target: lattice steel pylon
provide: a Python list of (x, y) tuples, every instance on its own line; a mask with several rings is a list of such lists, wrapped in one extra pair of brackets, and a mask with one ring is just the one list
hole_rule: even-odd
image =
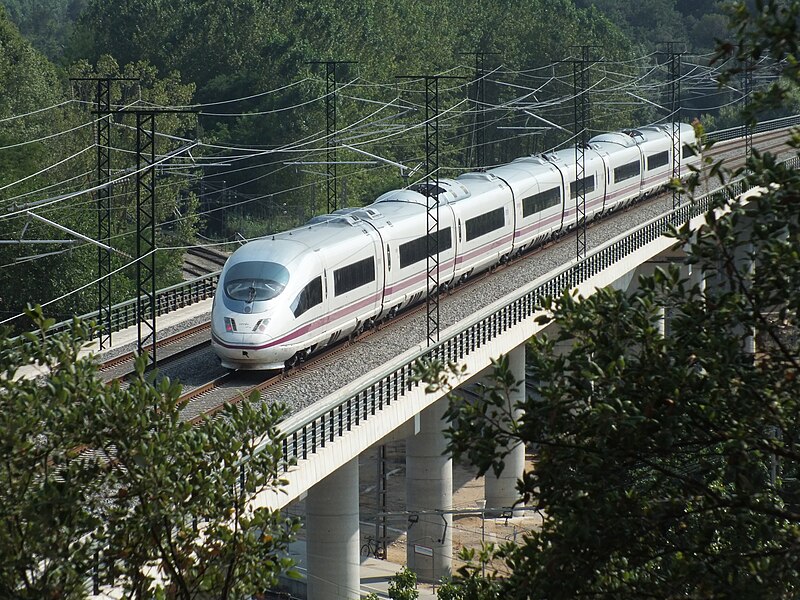
[[(680, 178), (680, 164), (682, 155), (682, 151), (680, 127), (681, 111), (680, 100), (681, 93), (680, 89), (681, 61), (681, 54), (672, 52), (670, 56), (671, 100), (672, 124), (672, 143), (673, 149), (672, 172), (673, 181)], [(677, 208), (680, 204), (680, 193), (677, 188), (673, 188), (672, 199), (672, 205), (673, 209)]]
[(157, 364), (156, 347), (156, 268), (155, 264), (156, 244), (156, 203), (155, 118), (157, 114), (172, 113), (198, 113), (196, 109), (121, 109), (114, 112), (121, 114), (136, 114), (136, 215), (137, 235), (136, 239), (137, 313), (137, 350), (141, 355), (150, 345), (149, 366), (154, 368)]
[[(98, 241), (109, 246), (111, 235), (111, 213), (110, 208), (111, 190), (109, 184), (111, 180), (110, 134), (111, 104), (110, 93), (111, 81), (110, 78), (104, 80), (97, 79), (97, 107), (98, 111), (97, 132), (97, 177), (99, 188), (97, 192), (98, 227)], [(112, 309), (111, 252), (98, 247), (98, 327), (99, 349), (110, 347), (112, 334), (111, 317)]]
[(439, 125), (438, 121), (439, 109), (439, 77), (425, 77), (425, 105), (426, 167), (425, 190), (427, 213), (426, 243), (427, 257), (427, 280), (428, 292), (426, 296), (427, 318), (427, 339), (430, 346), (439, 342), (440, 317), (439, 302), (440, 278), (440, 253), (438, 232), (439, 228), (439, 202), (438, 198), (439, 184)]
[(587, 186), (585, 162), (585, 153), (588, 142), (587, 129), (590, 122), (590, 111), (591, 107), (588, 95), (588, 67), (592, 46), (582, 45), (580, 49), (581, 55), (579, 59), (572, 61), (573, 68), (574, 108), (574, 127), (578, 137), (575, 143), (575, 153), (576, 177), (574, 186), (576, 217), (576, 260), (581, 260), (585, 258), (587, 249), (586, 234), (586, 200)]
[(337, 186), (336, 143), (334, 138), (337, 126), (336, 101), (336, 62), (327, 62), (326, 67), (326, 155), (327, 167), (326, 188), (327, 210), (329, 214), (337, 210)]
[[(498, 52), (477, 51), (471, 52), (460, 52), (461, 55), (475, 56), (475, 69), (474, 73), (475, 89), (475, 113), (473, 129), (474, 151), (468, 154), (466, 163), (473, 167), (485, 167), (487, 163), (486, 152), (486, 115), (487, 111), (486, 100), (486, 73), (485, 64), (487, 56), (501, 54)], [(473, 146), (468, 146), (469, 151)]]
[[(683, 150), (680, 131), (681, 119), (681, 58), (682, 52), (675, 50), (681, 44), (677, 42), (664, 42), (667, 48), (664, 53), (668, 55), (670, 84), (669, 99), (670, 97), (672, 156), (672, 181), (680, 180), (680, 166)], [(672, 209), (678, 208), (681, 201), (681, 194), (677, 187), (673, 187), (672, 194)]]
[[(138, 81), (138, 78), (106, 77), (95, 77), (70, 78), (70, 81), (88, 81), (96, 83), (96, 109), (94, 113), (98, 115), (96, 126), (97, 190), (96, 197), (98, 217), (98, 241), (107, 246), (110, 245), (111, 231), (111, 204), (112, 190), (110, 185), (111, 177), (111, 137), (110, 133), (111, 107), (111, 86), (113, 81)], [(111, 346), (112, 328), (112, 282), (111, 277), (112, 267), (110, 250), (98, 247), (98, 302), (97, 333), (100, 350)]]
[(748, 58), (744, 63), (743, 83), (744, 99), (745, 129), (744, 133), (745, 149), (745, 160), (749, 159), (752, 153), (754, 127), (752, 115), (750, 115), (751, 100), (751, 96), (753, 89), (753, 75), (754, 63), (752, 59)]
[(150, 345), (149, 364), (153, 366), (157, 365), (156, 348), (156, 330), (155, 225), (156, 221), (155, 208), (155, 112), (136, 112), (136, 173), (137, 237), (136, 241), (137, 307), (137, 349), (140, 354)]
[(333, 213), (338, 207), (337, 160), (336, 136), (337, 126), (337, 65), (355, 64), (355, 61), (309, 61), (305, 64), (324, 64), (326, 69), (326, 91), (325, 102), (326, 124), (326, 210), (328, 214)]
[(398, 79), (407, 79), (424, 80), (425, 84), (425, 174), (424, 193), (426, 200), (426, 250), (427, 254), (426, 265), (426, 281), (427, 285), (426, 302), (427, 313), (426, 328), (428, 346), (433, 345), (439, 342), (440, 318), (439, 304), (440, 280), (439, 208), (439, 127), (439, 79), (463, 79), (462, 77), (433, 75), (414, 75), (412, 76), (398, 76)]

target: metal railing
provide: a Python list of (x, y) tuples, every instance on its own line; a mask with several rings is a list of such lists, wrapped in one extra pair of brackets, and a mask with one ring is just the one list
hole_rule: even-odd
[[(756, 134), (788, 127), (800, 125), (800, 115), (794, 115), (783, 117), (756, 123), (752, 133)], [(719, 142), (744, 137), (746, 133), (746, 125), (735, 126), (737, 127), (707, 132), (706, 136), (709, 141)]]
[[(361, 423), (376, 415), (384, 408), (399, 400), (418, 383), (414, 380), (415, 366), (423, 360), (458, 361), (487, 344), (506, 331), (535, 314), (545, 297), (553, 297), (575, 287), (665, 234), (672, 227), (678, 227), (695, 217), (707, 213), (714, 200), (736, 197), (745, 191), (740, 180), (724, 190), (713, 192), (655, 218), (631, 231), (626, 235), (596, 249), (581, 261), (562, 268), (550, 278), (530, 289), (523, 288), (502, 307), (487, 314), (478, 314), (461, 328), (436, 344), (385, 368), (376, 374), (372, 382), (342, 398), (311, 411), (303, 411), (294, 417), (290, 416), (280, 428), (286, 435), (283, 443), (284, 470), (295, 459), (304, 459)], [(791, 168), (798, 168), (800, 161), (795, 157), (785, 163)]]
[[(160, 316), (212, 297), (215, 292), (221, 270), (156, 291), (156, 315)], [(137, 313), (136, 298), (111, 306), (111, 331), (116, 332), (137, 324)], [(72, 321), (68, 320), (53, 325), (49, 332), (56, 333), (68, 330)], [(96, 312), (80, 315), (80, 319), (88, 322), (96, 320), (97, 316)], [(145, 313), (150, 309), (145, 306)]]

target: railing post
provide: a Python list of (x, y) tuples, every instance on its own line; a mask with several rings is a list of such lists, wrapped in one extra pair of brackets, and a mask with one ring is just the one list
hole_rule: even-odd
[(316, 436), (317, 421), (316, 419), (311, 422), (311, 435), (312, 439), (311, 441), (312, 445), (311, 450), (312, 454), (316, 454)]

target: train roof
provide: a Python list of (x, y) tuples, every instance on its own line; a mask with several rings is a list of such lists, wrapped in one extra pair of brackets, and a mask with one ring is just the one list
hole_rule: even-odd
[(531, 155), (517, 158), (509, 163), (492, 168), (489, 172), (494, 175), (501, 177), (510, 184), (522, 179), (527, 180), (533, 177), (561, 177), (556, 165), (539, 155)]
[[(575, 171), (575, 148), (571, 147), (541, 155), (548, 161), (557, 165), (563, 169)], [(589, 162), (601, 159), (600, 155), (589, 146), (585, 153), (585, 160)]]
[(268, 260), (287, 265), (308, 251), (316, 251), (341, 245), (347, 245), (366, 237), (368, 232), (366, 220), (385, 221), (385, 216), (377, 211), (366, 207), (358, 209), (345, 209), (329, 215), (320, 215), (313, 218), (303, 226), (254, 240), (237, 249), (229, 259), (229, 264), (252, 260)]
[[(641, 127), (633, 129), (625, 130), (625, 132), (638, 142), (647, 141), (661, 140), (666, 136), (671, 138), (672, 132), (672, 123), (667, 123)], [(682, 138), (685, 135), (695, 139), (694, 129), (692, 125), (685, 123), (680, 123), (680, 133)]]
[(435, 196), (439, 204), (449, 204), (471, 196), (469, 189), (458, 180), (443, 178), (438, 181), (438, 186), (434, 183), (418, 182), (406, 188), (388, 191), (376, 199), (372, 206), (387, 202), (403, 202), (419, 204), (427, 206), (428, 200), (427, 191)]
[(608, 132), (592, 137), (589, 141), (590, 144), (595, 145), (614, 145), (626, 148), (633, 147), (637, 144), (630, 134), (621, 132)]
[(300, 255), (308, 250), (308, 246), (300, 239), (291, 239), (284, 236), (285, 232), (277, 235), (250, 241), (239, 248), (231, 255), (226, 263), (225, 268), (241, 262), (260, 261), (267, 260), (285, 265), (289, 264)]

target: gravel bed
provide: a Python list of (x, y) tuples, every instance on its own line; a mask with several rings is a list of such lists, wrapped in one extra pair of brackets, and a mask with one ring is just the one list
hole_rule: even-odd
[[(337, 354), (335, 358), (293, 375), (290, 379), (291, 383), (263, 393), (262, 400), (271, 403), (280, 401), (286, 403), (291, 414), (313, 404), (368, 372), (381, 367), (410, 348), (425, 341), (427, 335), (426, 314), (422, 312), (403, 320), (383, 326), (380, 330), (353, 343)], [(575, 257), (575, 233), (570, 233), (558, 242), (535, 252), (473, 285), (442, 298), (440, 302), (440, 328), (444, 329), (465, 319), (479, 310), (519, 288), (522, 282), (528, 282), (554, 270)], [(667, 194), (638, 204), (594, 224), (587, 230), (587, 250), (592, 249), (628, 230), (671, 209), (671, 195)], [(184, 410), (186, 419), (208, 409), (214, 401), (199, 399)], [(728, 150), (732, 158), (742, 156), (741, 148)], [(715, 152), (718, 158), (721, 153), (718, 148)]]
[(219, 359), (209, 346), (201, 350), (181, 358), (164, 366), (159, 366), (159, 377), (168, 377), (172, 380), (179, 380), (183, 387), (183, 393), (186, 393), (209, 382), (209, 381), (226, 374), (229, 370), (221, 366)]

